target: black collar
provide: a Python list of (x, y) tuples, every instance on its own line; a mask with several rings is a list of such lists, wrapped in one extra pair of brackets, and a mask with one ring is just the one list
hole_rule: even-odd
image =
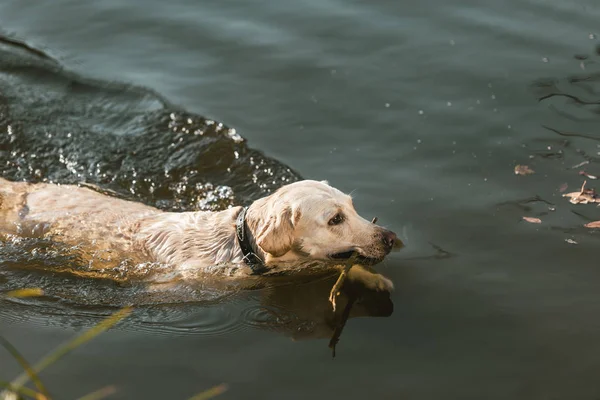
[(247, 226), (245, 218), (248, 207), (244, 207), (239, 214), (236, 220), (236, 236), (242, 252), (243, 254), (243, 260), (251, 269), (254, 274), (257, 274), (261, 272), (265, 269), (265, 265), (261, 259), (253, 250), (247, 234)]

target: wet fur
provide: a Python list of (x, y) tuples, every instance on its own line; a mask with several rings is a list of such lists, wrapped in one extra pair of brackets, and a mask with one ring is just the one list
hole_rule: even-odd
[[(238, 273), (247, 274), (251, 271), (243, 262), (243, 256), (235, 235), (235, 220), (242, 207), (235, 207), (219, 212), (167, 212), (139, 203), (114, 198), (85, 187), (39, 183), (11, 182), (0, 178), (0, 234), (23, 237), (46, 238), (78, 249), (88, 271), (105, 271), (126, 259), (133, 263), (155, 263), (174, 271), (207, 271), (225, 265), (236, 265)], [(335, 266), (340, 263), (329, 260), (329, 255), (351, 247), (362, 255), (380, 261), (391, 250), (381, 243), (382, 232), (389, 232), (363, 219), (354, 211), (350, 197), (324, 182), (301, 181), (283, 187), (273, 194), (255, 201), (249, 208), (247, 215), (248, 234), (256, 252), (271, 270), (297, 270), (305, 266)], [(391, 289), (392, 283), (381, 276), (371, 279), (363, 275), (373, 273), (363, 269), (355, 274), (365, 280), (373, 289)], [(328, 219), (337, 212), (343, 212), (345, 219), (343, 226), (335, 227), (328, 226)]]

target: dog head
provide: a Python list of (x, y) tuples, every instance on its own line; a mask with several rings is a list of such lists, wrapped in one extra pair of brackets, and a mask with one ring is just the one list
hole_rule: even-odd
[(391, 250), (402, 245), (396, 234), (361, 217), (355, 210), (350, 196), (332, 187), (325, 181), (304, 180), (284, 186), (273, 194), (257, 201), (250, 206), (247, 217), (248, 226), (252, 232), (256, 244), (265, 254), (266, 265), (282, 262), (299, 262), (320, 261), (340, 264), (350, 261), (366, 264), (375, 264), (382, 261)]

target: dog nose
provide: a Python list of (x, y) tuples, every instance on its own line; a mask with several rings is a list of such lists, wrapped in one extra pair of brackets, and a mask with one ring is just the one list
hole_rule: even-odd
[(385, 246), (390, 250), (395, 246), (397, 242), (399, 242), (397, 236), (394, 232), (387, 230), (384, 229), (382, 232), (382, 240)]

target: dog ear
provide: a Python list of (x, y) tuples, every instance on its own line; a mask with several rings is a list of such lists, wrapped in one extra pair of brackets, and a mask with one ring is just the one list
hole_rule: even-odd
[(276, 257), (279, 257), (285, 254), (291, 249), (293, 242), (293, 232), (294, 228), (292, 212), (291, 208), (289, 206), (284, 208), (282, 212), (273, 216), (261, 227), (260, 231), (256, 236), (256, 243), (262, 250)]

